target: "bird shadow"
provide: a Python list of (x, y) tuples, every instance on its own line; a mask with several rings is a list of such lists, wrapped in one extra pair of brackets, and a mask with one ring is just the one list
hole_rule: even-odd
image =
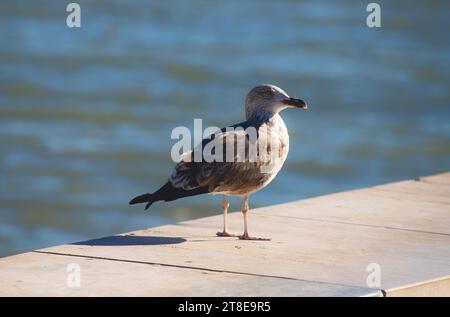
[(101, 238), (73, 243), (71, 245), (97, 246), (125, 246), (148, 245), (158, 245), (177, 244), (182, 243), (187, 241), (186, 239), (177, 237), (146, 236), (135, 236), (127, 235), (123, 236), (118, 235)]

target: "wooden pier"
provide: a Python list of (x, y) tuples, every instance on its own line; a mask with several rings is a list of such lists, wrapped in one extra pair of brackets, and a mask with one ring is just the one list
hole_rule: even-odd
[[(450, 173), (436, 175), (329, 195), (278, 205), (250, 210), (250, 234), (270, 236), (272, 241), (241, 241), (234, 238), (215, 237), (222, 224), (222, 215), (203, 218), (82, 242), (51, 247), (0, 259), (0, 296), (450, 296)], [(242, 216), (239, 211), (229, 214), (229, 226), (232, 231), (242, 232)]]

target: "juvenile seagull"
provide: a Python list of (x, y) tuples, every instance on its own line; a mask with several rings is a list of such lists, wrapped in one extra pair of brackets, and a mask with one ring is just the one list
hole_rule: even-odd
[[(289, 147), (289, 138), (286, 126), (278, 113), (282, 110), (288, 108), (296, 108), (307, 109), (307, 105), (303, 100), (290, 97), (281, 89), (273, 85), (265, 84), (253, 88), (246, 97), (245, 104), (246, 121), (221, 130), (208, 139), (204, 139), (194, 150), (183, 153), (182, 159), (175, 167), (166, 184), (152, 194), (148, 193), (133, 198), (128, 204), (147, 203), (145, 210), (156, 201), (170, 201), (185, 197), (208, 193), (213, 194), (223, 194), (223, 231), (217, 233), (218, 236), (227, 237), (238, 237), (244, 240), (269, 240), (271, 239), (251, 237), (248, 232), (248, 226), (249, 196), (269, 184), (280, 170), (287, 156)], [(243, 198), (242, 212), (244, 217), (244, 233), (239, 236), (229, 232), (227, 227), (228, 195), (239, 196)], [(214, 148), (213, 154), (222, 149), (222, 158), (228, 158), (223, 160), (217, 159), (213, 161), (206, 159), (204, 152), (199, 162), (195, 161), (194, 153), (199, 146)], [(256, 145), (255, 155), (251, 156), (250, 150), (243, 153), (239, 150), (245, 145), (246, 150)], [(256, 137), (252, 139), (250, 133), (246, 133), (250, 129), (256, 130)], [(264, 143), (265, 147), (260, 146)]]

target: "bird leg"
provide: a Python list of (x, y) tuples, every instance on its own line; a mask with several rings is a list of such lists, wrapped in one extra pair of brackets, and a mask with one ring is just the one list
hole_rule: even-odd
[(229, 233), (228, 231), (227, 224), (227, 214), (229, 205), (228, 200), (226, 195), (224, 195), (223, 198), (222, 206), (223, 210), (223, 221), (224, 219), (223, 231), (221, 232), (217, 232), (216, 235), (222, 237), (238, 237), (238, 235), (233, 233)]
[(244, 217), (244, 231), (243, 235), (239, 236), (239, 239), (244, 240), (252, 240), (269, 241), (272, 239), (268, 238), (263, 238), (253, 237), (249, 236), (248, 231), (248, 216), (249, 206), (248, 202), (249, 198), (247, 195), (244, 199), (243, 205), (242, 206), (242, 210)]

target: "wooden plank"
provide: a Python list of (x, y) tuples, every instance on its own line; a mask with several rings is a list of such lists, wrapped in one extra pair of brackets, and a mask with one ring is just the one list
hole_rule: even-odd
[(264, 214), (315, 220), (381, 227), (430, 232), (441, 234), (450, 234), (450, 205), (444, 205), (440, 203), (419, 200), (413, 201), (397, 193), (393, 195), (387, 192), (370, 189), (357, 190), (324, 196), (255, 210), (254, 212)]
[[(382, 270), (383, 287), (389, 288), (433, 278), (448, 274), (450, 259), (450, 236), (334, 223), (308, 221), (300, 219), (277, 217), (258, 214), (250, 216), (250, 224), (253, 234), (264, 234), (272, 237), (273, 241), (268, 242), (254, 241), (240, 241), (233, 238), (221, 238), (213, 236), (221, 222), (221, 216), (215, 216), (157, 228), (133, 232), (134, 237), (180, 237), (186, 240), (180, 243), (152, 245), (129, 245), (125, 242), (120, 242), (120, 246), (110, 245), (109, 240), (87, 242), (82, 245), (68, 245), (43, 249), (44, 252), (50, 252), (91, 256), (184, 266), (222, 271), (290, 278), (362, 287), (366, 287), (367, 267), (369, 263), (378, 263)], [(229, 218), (231, 230), (242, 228), (242, 217), (240, 213), (232, 213)]]
[(449, 197), (450, 186), (449, 185), (433, 183), (434, 182), (412, 181), (404, 181), (400, 182), (377, 186), (372, 187), (372, 189), (386, 191), (397, 194), (414, 195), (415, 199), (413, 200), (418, 200), (434, 202), (450, 205), (450, 195)]
[[(376, 296), (381, 294), (371, 289), (351, 287), (322, 283), (245, 275), (153, 265), (79, 257), (52, 255), (31, 252), (15, 256), (0, 259), (0, 296), (153, 296), (297, 296)], [(68, 274), (74, 274), (72, 270), (68, 271), (68, 265), (74, 264), (79, 267), (80, 277), (80, 287), (70, 287), (75, 284), (68, 284), (66, 280), (73, 281)]]
[(386, 290), (386, 297), (450, 297), (450, 276), (446, 276), (444, 277), (435, 279), (421, 282), (396, 288)]
[[(1, 277), (0, 294), (35, 294), (36, 289), (43, 294), (126, 295), (214, 295), (315, 296), (340, 295), (365, 296), (376, 295), (379, 288), (386, 290), (388, 295), (403, 294), (447, 294), (450, 288), (447, 282), (424, 284), (424, 281), (440, 279), (450, 274), (450, 188), (447, 174), (423, 178), (419, 181), (406, 181), (309, 199), (302, 201), (250, 210), (250, 234), (273, 237), (271, 242), (253, 241), (241, 241), (234, 238), (219, 238), (214, 234), (222, 225), (221, 215), (193, 220), (80, 243), (52, 247), (21, 255), (0, 259), (0, 271)], [(62, 277), (61, 268), (71, 260), (81, 261), (86, 269), (88, 280), (83, 291), (72, 293), (59, 284)], [(379, 265), (381, 285), (372, 290), (367, 287), (368, 265), (372, 263)], [(239, 211), (229, 214), (229, 228), (239, 233), (242, 229), (242, 216)], [(49, 281), (54, 288), (45, 290), (43, 285)], [(21, 277), (28, 279), (28, 284), (20, 284)], [(233, 285), (239, 285), (240, 290), (235, 290)], [(126, 286), (120, 294), (122, 284)]]

